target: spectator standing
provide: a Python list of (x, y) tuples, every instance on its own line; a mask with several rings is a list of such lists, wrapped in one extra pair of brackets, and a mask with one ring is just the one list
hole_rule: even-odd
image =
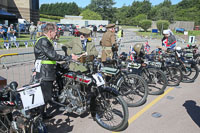
[(11, 42), (16, 43), (16, 35), (15, 37), (16, 31), (13, 24), (10, 24), (10, 27), (8, 27), (7, 35), (8, 39), (10, 42), (9, 44), (13, 43)]
[(42, 22), (42, 23), (41, 27), (42, 31), (43, 32), (46, 25), (46, 22)]
[(93, 28), (94, 36), (96, 39), (97, 27), (95, 24)]
[(4, 25), (0, 24), (0, 38), (4, 38), (2, 39), (6, 40), (5, 31), (3, 28), (3, 26)]
[(39, 20), (37, 26), (37, 38), (39, 38), (42, 34), (42, 24)]
[(119, 29), (118, 33), (117, 31), (118, 43), (120, 43), (123, 36), (123, 30), (120, 26)]
[(89, 29), (91, 32), (90, 31), (90, 36), (93, 37), (93, 28), (91, 24), (89, 27)]
[(29, 27), (30, 37), (31, 41), (33, 38), (35, 41), (36, 37), (35, 39), (37, 27), (35, 26), (33, 22), (31, 22), (31, 26)]

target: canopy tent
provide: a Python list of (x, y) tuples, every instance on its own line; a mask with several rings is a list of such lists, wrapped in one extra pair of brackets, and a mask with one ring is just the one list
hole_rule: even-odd
[(16, 19), (18, 17), (15, 15), (10, 13), (3, 10), (0, 10), (0, 18), (3, 19)]

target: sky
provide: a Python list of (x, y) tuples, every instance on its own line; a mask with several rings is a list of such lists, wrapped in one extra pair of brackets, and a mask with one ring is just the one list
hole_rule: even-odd
[[(76, 4), (80, 7), (84, 7), (88, 5), (88, 3), (89, 5), (91, 0), (40, 0), (40, 5), (46, 3), (52, 3), (61, 2), (65, 2), (70, 3), (68, 2), (73, 2), (78, 3)], [(134, 0), (113, 0), (117, 3), (113, 6), (115, 7), (119, 7), (118, 8), (123, 6), (124, 4), (128, 6), (129, 5), (131, 5)], [(153, 4), (151, 5), (156, 5), (164, 1), (165, 0), (151, 0), (149, 1)], [(171, 0), (172, 2), (172, 4), (176, 4), (182, 0)], [(136, 0), (139, 1), (144, 1), (142, 0)]]

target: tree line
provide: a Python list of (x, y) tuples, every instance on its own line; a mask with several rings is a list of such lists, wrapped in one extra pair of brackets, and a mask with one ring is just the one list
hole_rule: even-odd
[(183, 0), (177, 4), (173, 6), (171, 0), (165, 0), (161, 3), (157, 5), (153, 6), (151, 2), (149, 0), (137, 1), (134, 0), (131, 5), (127, 6), (125, 5), (120, 8), (117, 8), (113, 6), (117, 3), (113, 0), (91, 0), (90, 4), (84, 8), (80, 8), (77, 4), (73, 2), (71, 3), (64, 3), (46, 4), (42, 4), (40, 8), (40, 13), (42, 14), (59, 16), (70, 15), (79, 15), (83, 16), (84, 19), (99, 19), (108, 20), (114, 24), (117, 20), (121, 25), (139, 25), (139, 23), (143, 20), (150, 20), (154, 21), (161, 20), (165, 20), (171, 22), (178, 20), (179, 21), (195, 21), (195, 25), (200, 25), (200, 0)]

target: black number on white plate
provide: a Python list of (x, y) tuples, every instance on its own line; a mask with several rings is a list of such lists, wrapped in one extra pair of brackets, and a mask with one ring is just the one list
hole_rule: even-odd
[(32, 94), (28, 96), (32, 96), (32, 104), (34, 104), (34, 99), (35, 95), (33, 94)]

